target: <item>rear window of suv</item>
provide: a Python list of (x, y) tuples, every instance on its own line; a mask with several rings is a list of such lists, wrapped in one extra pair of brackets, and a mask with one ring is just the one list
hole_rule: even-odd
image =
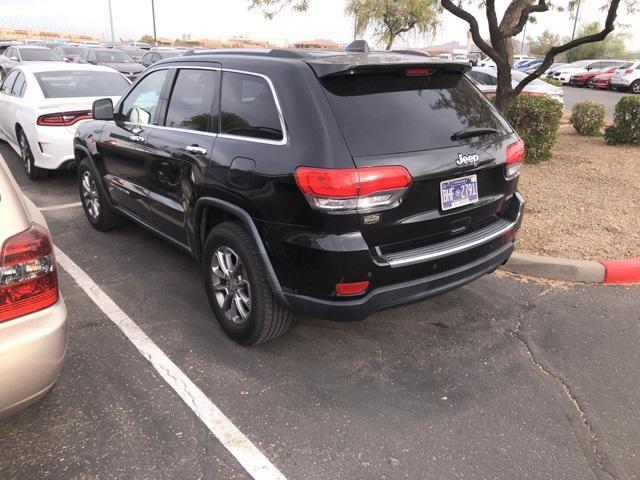
[(451, 140), (452, 134), (471, 127), (495, 129), (506, 134), (510, 129), (491, 106), (486, 98), (461, 74), (441, 72), (432, 75), (439, 77), (410, 77), (391, 74), (347, 75), (327, 77), (322, 80), (327, 96), (352, 155), (363, 156), (398, 153), (443, 148), (461, 144), (470, 140)]

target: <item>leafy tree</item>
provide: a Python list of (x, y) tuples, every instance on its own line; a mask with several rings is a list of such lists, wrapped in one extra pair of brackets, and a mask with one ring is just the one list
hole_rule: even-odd
[(562, 44), (562, 39), (560, 35), (553, 33), (546, 29), (543, 33), (534, 40), (529, 40), (529, 53), (536, 55), (543, 55), (553, 47), (558, 46)]
[(369, 27), (373, 27), (377, 37), (385, 44), (387, 50), (391, 49), (396, 38), (400, 35), (415, 29), (420, 33), (434, 33), (438, 25), (438, 16), (441, 11), (437, 0), (351, 0), (347, 3), (346, 12), (356, 18), (356, 34), (363, 34)]
[(154, 45), (154, 40), (153, 36), (147, 34), (145, 35), (144, 35), (137, 41), (147, 43), (150, 45)]
[[(571, 62), (586, 59), (609, 58), (625, 58), (630, 57), (625, 45), (629, 38), (629, 32), (624, 32), (615, 33), (608, 36), (602, 41), (579, 46), (567, 52), (566, 55), (567, 61)], [(579, 33), (580, 36), (591, 35), (599, 31), (601, 27), (599, 23), (595, 22), (582, 27)]]

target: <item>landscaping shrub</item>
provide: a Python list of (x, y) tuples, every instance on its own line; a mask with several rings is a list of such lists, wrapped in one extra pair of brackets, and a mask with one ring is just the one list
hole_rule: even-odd
[(615, 106), (614, 125), (608, 126), (605, 130), (605, 139), (608, 144), (640, 144), (640, 97), (625, 96)]
[(605, 124), (605, 109), (604, 105), (595, 102), (587, 101), (576, 103), (573, 109), (570, 118), (570, 122), (571, 124), (579, 134), (589, 136), (599, 136)]
[(536, 163), (551, 158), (552, 149), (556, 142), (561, 117), (563, 108), (561, 103), (549, 97), (543, 96), (525, 96), (519, 95), (513, 99), (507, 113), (507, 118), (526, 145), (526, 156), (525, 161), (529, 163)]
[(550, 84), (558, 87), (562, 87), (563, 86), (563, 82), (559, 80), (552, 78), (542, 77), (538, 77), (542, 80)]

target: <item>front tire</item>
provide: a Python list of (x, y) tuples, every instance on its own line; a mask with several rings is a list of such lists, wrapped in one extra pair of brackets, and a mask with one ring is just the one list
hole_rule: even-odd
[(31, 180), (38, 180), (46, 178), (48, 175), (48, 171), (39, 167), (35, 166), (34, 159), (28, 140), (24, 131), (19, 127), (17, 133), (19, 148), (20, 146), (20, 154), (25, 172)]
[(284, 333), (291, 324), (292, 314), (287, 308), (279, 303), (271, 288), (260, 253), (254, 241), (246, 230), (238, 222), (225, 222), (215, 227), (209, 234), (204, 247), (203, 258), (203, 273), (206, 292), (215, 317), (222, 328), (233, 340), (244, 345), (254, 345), (268, 341)]
[(89, 160), (85, 158), (80, 163), (78, 167), (78, 185), (82, 206), (86, 216), (91, 225), (96, 229), (100, 231), (107, 231), (119, 226), (122, 222), (122, 218), (115, 212), (110, 203), (106, 192), (102, 186), (98, 176)]

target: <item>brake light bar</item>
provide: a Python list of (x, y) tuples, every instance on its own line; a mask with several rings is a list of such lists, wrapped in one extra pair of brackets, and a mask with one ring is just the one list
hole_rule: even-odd
[(75, 111), (71, 112), (63, 112), (39, 116), (36, 123), (41, 126), (70, 126), (82, 120), (92, 119), (91, 111)]
[(296, 170), (295, 177), (300, 189), (304, 193), (312, 208), (327, 211), (368, 210), (394, 207), (399, 204), (405, 192), (412, 183), (412, 178), (408, 171), (402, 166), (382, 166), (376, 167), (337, 169), (327, 169), (308, 167), (300, 167)]
[(48, 233), (45, 228), (33, 223), (30, 228), (8, 239), (4, 242), (0, 251), (0, 323), (9, 320), (49, 307), (57, 302), (59, 296), (57, 275), (52, 245)]
[(506, 147), (506, 178), (511, 179), (517, 177), (520, 173), (520, 169), (525, 158), (526, 150), (523, 140), (519, 140), (511, 144)]
[(405, 75), (410, 77), (423, 76), (428, 76), (434, 73), (434, 70), (423, 68), (409, 68), (405, 70)]

